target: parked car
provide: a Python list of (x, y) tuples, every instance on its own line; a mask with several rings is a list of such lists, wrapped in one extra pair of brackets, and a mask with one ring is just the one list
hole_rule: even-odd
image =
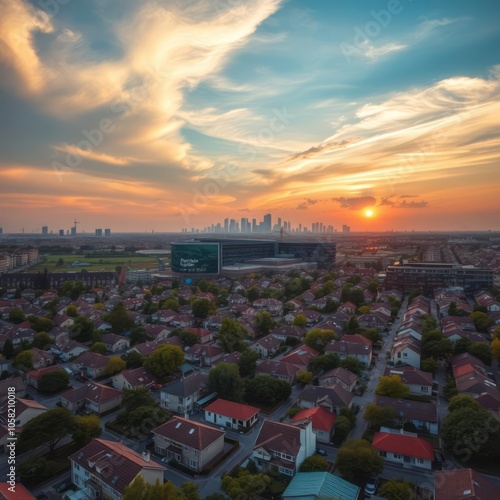
[(64, 482), (60, 484), (56, 489), (57, 492), (61, 493), (65, 491), (69, 488), (70, 484), (66, 482)]
[(370, 497), (375, 494), (378, 487), (379, 481), (380, 480), (376, 477), (371, 477), (369, 478), (364, 491), (365, 495), (370, 496)]
[(327, 455), (327, 451), (321, 448), (316, 448), (315, 453), (322, 456), (326, 456)]

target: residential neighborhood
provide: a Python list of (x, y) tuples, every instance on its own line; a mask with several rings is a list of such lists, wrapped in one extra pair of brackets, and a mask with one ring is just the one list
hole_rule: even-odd
[[(500, 393), (497, 385), (500, 338), (499, 294), (485, 289), (470, 295), (455, 287), (437, 288), (430, 295), (415, 287), (409, 293), (383, 287), (377, 269), (343, 264), (327, 269), (315, 268), (202, 279), (188, 285), (171, 278), (160, 279), (149, 285), (125, 282), (91, 287), (69, 280), (60, 289), (21, 294), (17, 289), (4, 289), (0, 298), (0, 343), (3, 371), (0, 383), (0, 453), (8, 457), (9, 403), (7, 387), (14, 387), (16, 416), (13, 428), (19, 453), (17, 479), (26, 489), (25, 498), (126, 498), (136, 488), (153, 488), (159, 483), (180, 492), (194, 487), (199, 498), (238, 498), (233, 492), (253, 481), (260, 486), (248, 498), (328, 498), (357, 499), (377, 493), (383, 499), (397, 479), (416, 499), (451, 498), (455, 493), (444, 472), (455, 473), (469, 490), (481, 488), (491, 496), (457, 496), (453, 498), (500, 498), (500, 482), (485, 463), (498, 454)], [(472, 423), (491, 437), (468, 454), (466, 445), (475, 435), (461, 426)], [(360, 450), (366, 461), (355, 464), (351, 458)]]

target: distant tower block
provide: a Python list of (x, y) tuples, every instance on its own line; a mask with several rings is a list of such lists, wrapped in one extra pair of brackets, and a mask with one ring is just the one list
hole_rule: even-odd
[(64, 236), (64, 229), (60, 229), (59, 231), (59, 235), (60, 237)]
[(105, 237), (110, 237), (111, 235), (111, 229), (107, 228), (109, 229), (105, 229)]
[(95, 236), (98, 237), (102, 237), (103, 233), (102, 228), (97, 228), (99, 229), (95, 229)]

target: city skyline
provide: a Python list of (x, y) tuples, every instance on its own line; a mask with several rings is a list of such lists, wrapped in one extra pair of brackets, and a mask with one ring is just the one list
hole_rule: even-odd
[(70, 231), (77, 219), (79, 232), (93, 233), (97, 227), (118, 232), (161, 232), (202, 229), (227, 219), (261, 220), (267, 214), (306, 228), (319, 221), (341, 232), (343, 224), (355, 231), (474, 231), (499, 229), (500, 63), (498, 55), (500, 11), (498, 2), (486, 0), (478, 6), (443, 0), (423, 2), (377, 0), (363, 7), (344, 1), (306, 5), (298, 0), (182, 1), (64, 2), (0, 1), (0, 70), (1, 138), (0, 149), (0, 225), (5, 233)]

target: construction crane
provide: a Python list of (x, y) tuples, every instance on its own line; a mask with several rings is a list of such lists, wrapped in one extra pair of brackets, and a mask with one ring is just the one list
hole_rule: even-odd
[(75, 217), (74, 224), (74, 232), (76, 235), (77, 229), (77, 224), (81, 223), (79, 222), (81, 221), (77, 221)]

